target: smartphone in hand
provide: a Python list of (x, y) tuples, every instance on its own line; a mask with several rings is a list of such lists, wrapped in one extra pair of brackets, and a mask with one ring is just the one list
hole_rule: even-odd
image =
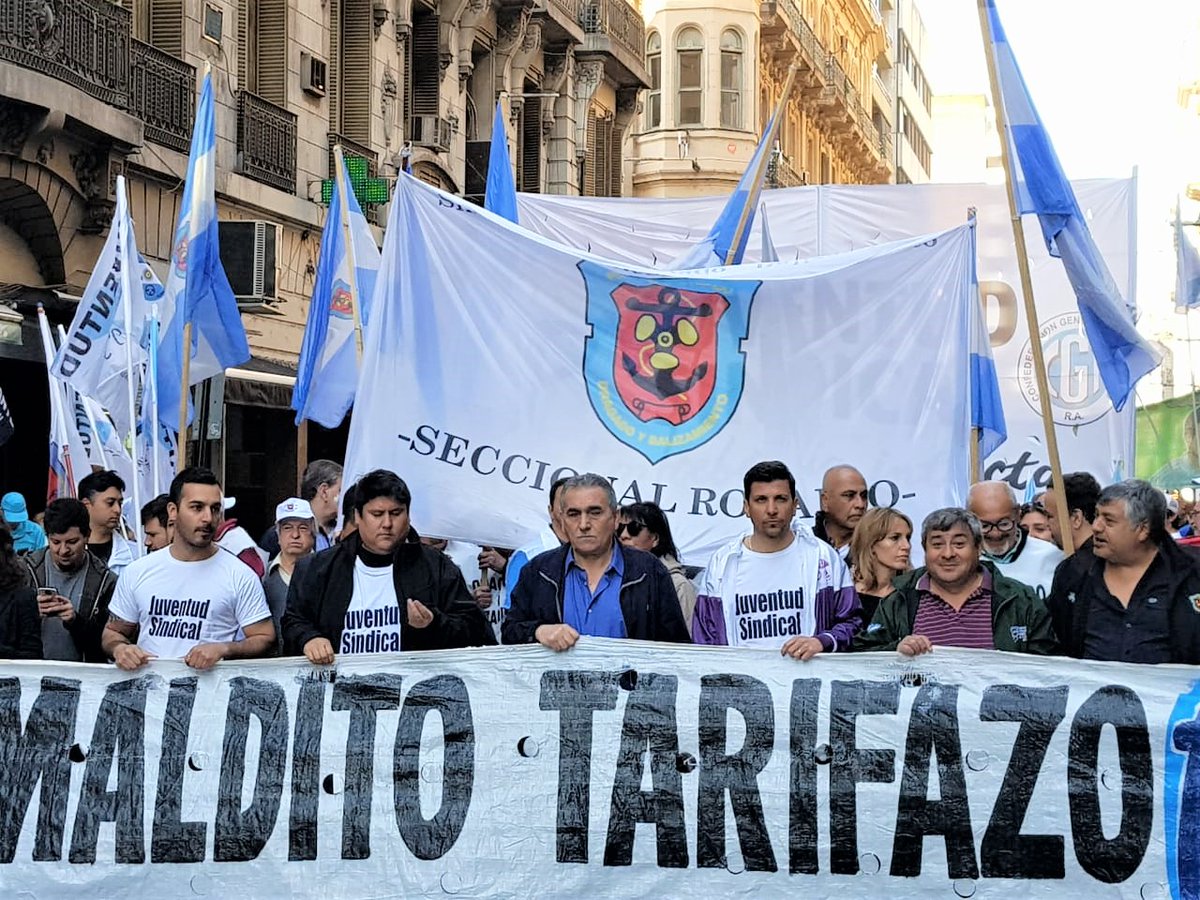
[(46, 587), (39, 587), (37, 590), (37, 597), (40, 610), (44, 616), (58, 616), (58, 611), (47, 612), (46, 607), (52, 603), (58, 595), (57, 589)]

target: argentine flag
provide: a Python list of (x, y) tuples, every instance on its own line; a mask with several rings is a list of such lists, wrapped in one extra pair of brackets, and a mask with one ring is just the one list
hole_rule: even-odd
[(216, 155), (212, 74), (206, 72), (203, 78), (192, 137), (188, 168), (179, 219), (176, 228), (161, 315), (163, 325), (158, 360), (157, 396), (160, 420), (173, 423), (178, 421), (182, 375), (184, 324), (191, 321), (189, 387), (249, 360), (250, 351), (238, 307), (219, 257), (218, 224), (214, 190)]
[(489, 155), (487, 177), (485, 191), (485, 208), (518, 225), (518, 213), (516, 189), (504, 122), (501, 101), (498, 100), (495, 109)]
[[(364, 329), (369, 318), (369, 306), (380, 265), (380, 253), (342, 164), (336, 172), (327, 220), (323, 231), (314, 289), (299, 358), (297, 377), (291, 407), (296, 410), (296, 425), (307, 419), (329, 428), (337, 428), (353, 404), (359, 372), (359, 339), (356, 335), (355, 307)], [(351, 246), (347, 247), (343, 205), (348, 209)]]
[(1085, 331), (1104, 384), (1115, 409), (1119, 412), (1132, 394), (1138, 380), (1159, 365), (1162, 356), (1136, 331), (1131, 308), (1126, 305), (1095, 243), (1025, 83), (995, 7), (995, 0), (986, 0), (990, 34), (994, 49), (1000, 96), (993, 99), (1003, 107), (1006, 118), (1014, 188), (1019, 214), (1036, 213), (1050, 254), (1061, 258), (1069, 281), (1076, 296)]
[(1185, 311), (1200, 305), (1200, 253), (1190, 239), (1185, 231), (1177, 201), (1175, 217), (1175, 236), (1177, 259), (1177, 265), (1175, 295), (1175, 303), (1177, 310)]
[(979, 446), (979, 459), (981, 464), (1007, 440), (1007, 429), (996, 368), (991, 347), (985, 312), (980, 295), (977, 270), (977, 226), (973, 215), (971, 221), (972, 262), (971, 285), (973, 301), (970, 305), (971, 315), (969, 338), (969, 354), (971, 395), (971, 426), (978, 433)]

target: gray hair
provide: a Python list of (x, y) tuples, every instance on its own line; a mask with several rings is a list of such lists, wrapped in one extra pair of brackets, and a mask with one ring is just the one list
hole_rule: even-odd
[(322, 484), (334, 485), (343, 477), (343, 466), (336, 462), (326, 459), (320, 459), (310, 462), (304, 471), (300, 488), (300, 498), (309, 502), (316, 496)]
[(1123, 502), (1126, 516), (1131, 526), (1136, 529), (1144, 524), (1148, 526), (1150, 541), (1161, 542), (1167, 538), (1165, 522), (1168, 514), (1167, 500), (1164, 493), (1146, 481), (1138, 479), (1131, 479), (1110, 485), (1102, 490), (1097, 501), (1097, 507), (1117, 502)]
[(931, 532), (948, 532), (958, 525), (963, 525), (971, 535), (976, 546), (980, 545), (982, 541), (982, 529), (979, 518), (966, 509), (953, 507), (949, 507), (936, 510), (927, 515), (922, 524), (922, 546), (926, 546)]
[(565, 497), (568, 492), (575, 489), (590, 489), (594, 488), (602, 490), (605, 494), (608, 505), (614, 512), (618, 510), (619, 506), (612, 483), (606, 478), (594, 473), (583, 473), (568, 478), (562, 485), (557, 496), (560, 507), (565, 507)]
[(972, 485), (968, 492), (968, 506), (975, 494), (987, 491), (1002, 489), (1015, 509), (1021, 505), (1020, 499), (1015, 489), (1008, 483), (1004, 481), (994, 480), (976, 482)]

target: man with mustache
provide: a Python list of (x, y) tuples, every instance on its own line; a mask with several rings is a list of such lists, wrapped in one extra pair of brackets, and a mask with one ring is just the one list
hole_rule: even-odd
[(215, 475), (206, 468), (192, 467), (180, 472), (171, 483), (167, 512), (175, 524), (172, 544), (131, 563), (119, 578), (102, 641), (104, 651), (123, 670), (136, 670), (155, 658), (178, 658), (194, 669), (209, 669), (221, 660), (268, 656), (275, 648), (275, 628), (261, 583), (249, 567), (213, 543), (224, 514), (222, 489)]

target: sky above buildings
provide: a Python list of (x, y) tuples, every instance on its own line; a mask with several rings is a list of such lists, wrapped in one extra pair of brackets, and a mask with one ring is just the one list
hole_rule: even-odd
[[(1136, 4), (1082, 0), (998, 0), (998, 9), (1014, 51), (1067, 174), (1071, 178), (1128, 177), (1136, 166), (1138, 177), (1138, 301), (1143, 317), (1139, 325), (1150, 337), (1183, 336), (1183, 318), (1173, 313), (1169, 297), (1174, 284), (1173, 213), (1175, 198), (1189, 182), (1200, 181), (1200, 118), (1186, 114), (1177, 101), (1180, 84), (1200, 80), (1200, 5), (1193, 0), (1157, 0)], [(926, 73), (935, 94), (989, 93), (976, 0), (917, 0), (931, 43), (925, 58)], [(1189, 374), (1181, 369), (1176, 377), (1182, 382)]]

